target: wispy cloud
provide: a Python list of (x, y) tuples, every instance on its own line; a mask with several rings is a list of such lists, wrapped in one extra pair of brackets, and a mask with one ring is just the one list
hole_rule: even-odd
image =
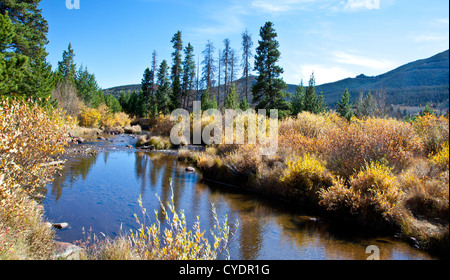
[(369, 10), (375, 10), (380, 9), (380, 0), (348, 0), (344, 8), (346, 10), (350, 11)]
[(362, 55), (354, 54), (342, 51), (333, 52), (333, 60), (336, 62), (345, 64), (361, 66), (371, 68), (371, 69), (382, 70), (390, 69), (392, 67), (396, 65), (393, 61), (385, 59), (367, 57)]
[(430, 42), (441, 42), (448, 41), (449, 37), (444, 35), (416, 35), (418, 36), (413, 36), (413, 41), (417, 43)]
[(260, 10), (264, 12), (273, 13), (281, 13), (296, 10), (304, 9), (308, 7), (308, 5), (317, 2), (316, 0), (282, 0), (278, 1), (264, 0), (256, 0), (252, 2), (251, 1), (251, 6)]

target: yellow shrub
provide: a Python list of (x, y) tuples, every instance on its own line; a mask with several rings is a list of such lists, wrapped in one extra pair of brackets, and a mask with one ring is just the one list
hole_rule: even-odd
[(348, 177), (365, 165), (365, 162), (378, 161), (384, 158), (397, 170), (400, 170), (408, 165), (414, 156), (422, 153), (422, 143), (411, 125), (405, 122), (392, 119), (369, 118), (364, 120), (356, 120), (355, 122), (343, 124), (339, 129), (331, 130), (327, 138), (327, 148), (326, 155), (329, 169), (335, 171), (341, 176)]
[(382, 222), (386, 219), (392, 218), (392, 211), (396, 205), (402, 193), (396, 177), (392, 174), (392, 170), (385, 163), (375, 162), (370, 163), (366, 163), (365, 167), (359, 172), (351, 177), (348, 187), (345, 185), (343, 180), (336, 180), (331, 188), (320, 192), (320, 205), (326, 207), (330, 210), (335, 210), (348, 211), (362, 220), (371, 223)]
[(121, 127), (129, 126), (131, 122), (131, 120), (129, 116), (125, 113), (123, 112), (119, 112), (121, 113), (115, 113), (114, 117), (115, 123), (115, 125), (117, 125)]
[(170, 115), (164, 116), (166, 115), (160, 115), (156, 121), (156, 124), (151, 127), (150, 129), (150, 133), (160, 136), (170, 136), (170, 133), (175, 123), (174, 122), (170, 120)]
[(86, 127), (98, 127), (100, 123), (100, 121), (102, 117), (101, 113), (96, 109), (92, 108), (84, 108), (81, 113), (79, 117), (80, 125)]
[(426, 153), (436, 152), (442, 144), (449, 141), (449, 120), (443, 116), (439, 117), (432, 115), (419, 116), (414, 120), (412, 124), (416, 132), (420, 137), (424, 144)]
[(27, 104), (22, 102), (12, 101), (11, 103), (7, 102), (3, 102), (0, 108), (0, 172), (8, 176), (4, 179), (13, 178), (15, 182), (30, 191), (34, 191), (37, 187), (44, 186), (52, 174), (47, 168), (43, 168), (41, 165), (47, 162), (52, 161), (51, 157), (62, 153), (67, 142), (64, 119), (60, 116), (58, 111), (47, 112), (42, 108), (35, 104)]
[(429, 159), (430, 163), (435, 166), (440, 170), (444, 171), (449, 169), (449, 142), (447, 141), (441, 145), (441, 149), (439, 150), (437, 154), (431, 153), (430, 152)]
[(287, 160), (287, 167), (280, 179), (281, 182), (291, 188), (292, 188), (294, 194), (300, 196), (300, 198), (312, 201), (316, 200), (318, 196), (318, 191), (323, 188), (328, 188), (332, 183), (332, 177), (328, 172), (320, 161), (310, 154), (305, 154), (302, 156), (297, 156)]

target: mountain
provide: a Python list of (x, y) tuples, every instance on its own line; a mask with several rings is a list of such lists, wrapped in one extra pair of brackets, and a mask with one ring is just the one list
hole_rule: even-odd
[[(319, 85), (316, 86), (316, 93), (323, 91), (325, 101), (329, 107), (334, 108), (336, 105), (345, 89), (348, 88), (351, 95), (351, 101), (354, 102), (362, 91), (366, 93), (370, 91), (374, 93), (382, 91), (385, 96), (387, 104), (392, 104), (410, 106), (422, 106), (429, 102), (434, 103), (445, 103), (448, 109), (449, 97), (449, 49), (429, 58), (419, 60), (406, 64), (386, 73), (376, 76), (366, 76), (362, 74), (354, 78), (347, 78), (336, 82)], [(103, 91), (107, 94), (111, 94), (118, 97), (122, 91), (126, 92), (139, 91), (142, 86), (139, 84), (110, 88)], [(243, 90), (244, 78), (235, 81), (237, 88), (242, 95)], [(297, 85), (288, 84), (288, 92), (294, 94)], [(256, 76), (250, 76), (250, 83), (256, 83)], [(225, 97), (223, 95), (219, 98), (223, 101)]]
[(354, 102), (361, 91), (366, 93), (370, 91), (373, 93), (377, 91), (385, 91), (387, 104), (402, 104), (412, 106), (424, 105), (428, 102), (437, 103), (449, 102), (449, 49), (438, 54), (426, 59), (419, 60), (406, 64), (384, 74), (373, 77), (369, 77), (362, 74), (354, 78), (349, 78), (338, 81), (317, 86), (315, 91), (319, 92), (323, 91), (327, 104), (331, 106), (335, 105), (346, 88), (348, 88)]

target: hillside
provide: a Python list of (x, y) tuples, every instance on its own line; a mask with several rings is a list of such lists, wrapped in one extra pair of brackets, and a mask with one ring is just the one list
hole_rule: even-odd
[(412, 106), (424, 105), (428, 102), (436, 103), (447, 102), (448, 108), (449, 80), (449, 49), (430, 58), (419, 60), (406, 64), (384, 74), (373, 77), (369, 77), (362, 74), (354, 78), (348, 78), (335, 82), (321, 85), (316, 87), (318, 92), (323, 91), (327, 103), (332, 106), (337, 103), (345, 88), (348, 88), (352, 95), (352, 99), (355, 100), (361, 91), (367, 92), (372, 91), (383, 90), (387, 96), (387, 103), (392, 104), (402, 104)]
[[(348, 88), (352, 96), (351, 101), (354, 102), (361, 91), (373, 93), (382, 90), (386, 95), (386, 102), (389, 104), (400, 104), (408, 106), (420, 106), (424, 105), (428, 102), (435, 103), (445, 103), (448, 109), (449, 95), (449, 49), (443, 52), (426, 59), (419, 60), (406, 64), (388, 72), (378, 76), (370, 77), (362, 74), (354, 78), (348, 78), (331, 83), (324, 84), (316, 86), (316, 93), (323, 91), (326, 103), (330, 107), (335, 107), (345, 89)], [(126, 92), (139, 91), (141, 87), (140, 83), (135, 85), (119, 86), (104, 90), (105, 94), (111, 94), (118, 97), (122, 91)], [(238, 91), (242, 93), (244, 83), (244, 79), (238, 79), (236, 83)], [(295, 93), (296, 85), (288, 84), (288, 92)], [(255, 83), (256, 77), (252, 76), (250, 81)], [(221, 100), (225, 100), (222, 94)]]

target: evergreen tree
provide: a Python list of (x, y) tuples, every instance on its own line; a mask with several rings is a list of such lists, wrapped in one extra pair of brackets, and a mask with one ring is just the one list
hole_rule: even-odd
[(427, 103), (423, 110), (422, 110), (420, 114), (421, 116), (430, 115), (434, 115), (437, 113), (431, 108), (431, 104), (429, 103)]
[(208, 40), (208, 42), (205, 49), (202, 53), (204, 57), (204, 59), (202, 62), (203, 66), (202, 71), (202, 77), (201, 81), (204, 86), (204, 88), (209, 88), (209, 89), (213, 87), (215, 83), (215, 77), (216, 67), (214, 57), (215, 48), (212, 42)]
[(253, 103), (256, 103), (256, 109), (277, 109), (283, 111), (290, 109), (288, 103), (285, 99), (287, 95), (286, 91), (287, 85), (280, 76), (283, 72), (283, 69), (277, 65), (280, 56), (279, 45), (278, 41), (276, 40), (277, 34), (273, 27), (273, 23), (267, 22), (260, 30), (261, 39), (258, 48), (256, 49), (255, 64), (254, 70), (258, 71), (259, 75), (256, 84), (252, 86), (253, 99)]
[(173, 44), (174, 53), (173, 51), (172, 56), (173, 60), (171, 77), (172, 81), (172, 90), (170, 96), (170, 110), (174, 110), (180, 107), (181, 101), (180, 103), (182, 92), (181, 84), (182, 66), (182, 59), (181, 55), (183, 47), (181, 35), (181, 31), (178, 31), (173, 37), (171, 41)]
[(58, 61), (58, 69), (57, 71), (59, 79), (70, 80), (68, 81), (73, 81), (75, 80), (76, 70), (76, 65), (74, 61), (75, 54), (71, 44), (69, 42), (68, 49), (64, 51), (62, 57), (62, 61)]
[(302, 83), (298, 86), (297, 87), (293, 97), (291, 101), (291, 106), (293, 115), (296, 116), (303, 111), (305, 98), (305, 90), (303, 86), (303, 82), (300, 82)]
[(244, 91), (246, 99), (247, 101), (249, 97), (249, 78), (251, 70), (251, 65), (250, 60), (253, 54), (252, 55), (253, 42), (251, 36), (248, 31), (247, 29), (242, 35), (242, 59), (241, 66), (243, 70), (243, 76), (245, 79), (245, 86)]
[(144, 101), (143, 108), (144, 106), (144, 111), (148, 111), (150, 107), (151, 94), (151, 90), (152, 76), (154, 76), (151, 69), (150, 68), (146, 68), (144, 72), (143, 77), (141, 81), (141, 90), (144, 96)]
[(0, 14), (0, 95), (8, 96), (9, 95), (20, 95), (19, 90), (19, 86), (22, 82), (24, 78), (24, 73), (29, 58), (24, 55), (12, 52), (11, 53), (13, 39), (15, 36), (14, 27), (7, 13), (4, 15)]
[(350, 120), (353, 116), (353, 111), (352, 106), (350, 103), (350, 94), (347, 88), (346, 88), (340, 100), (337, 105), (337, 111), (340, 115), (348, 120)]
[(375, 116), (377, 109), (376, 101), (374, 99), (370, 91), (365, 98), (364, 93), (362, 92), (361, 91), (358, 99), (355, 104), (356, 109), (355, 111), (355, 115), (359, 118), (374, 116)]
[(245, 112), (245, 111), (249, 109), (249, 104), (246, 97), (244, 97), (239, 106), (240, 109)]
[(75, 75), (74, 84), (77, 91), (78, 97), (80, 97), (86, 105), (93, 108), (97, 108), (103, 101), (103, 95), (99, 86), (95, 78), (94, 74), (89, 73), (87, 67), (80, 66)]
[[(24, 97), (30, 97), (39, 101), (41, 105), (48, 105), (54, 85), (54, 82), (51, 67), (46, 60), (47, 56), (45, 49), (47, 43), (48, 23), (43, 17), (38, 5), (41, 0), (17, 1), (0, 1), (0, 12), (2, 19), (9, 18), (8, 25), (12, 25), (13, 33), (4, 38), (0, 41), (3, 46), (8, 45), (7, 49), (2, 50), (0, 56), (0, 70), (3, 69), (0, 74), (0, 92), (4, 87), (5, 91), (2, 94), (14, 95)], [(2, 33), (6, 29), (2, 27)]]
[(238, 109), (239, 107), (239, 96), (237, 92), (236, 85), (233, 83), (229, 93), (226, 98), (225, 101), (225, 108), (228, 109)]
[(315, 114), (318, 114), (324, 111), (325, 107), (323, 95), (323, 93), (318, 97), (315, 90), (315, 80), (314, 73), (312, 73), (312, 74), (309, 81), (309, 85), (306, 90), (305, 95), (303, 106), (303, 111), (308, 111)]
[(204, 111), (209, 109), (210, 103), (210, 99), (209, 88), (207, 87), (205, 91), (202, 93), (201, 100), (201, 109)]
[(201, 98), (201, 109), (204, 111), (210, 109), (218, 109), (218, 106), (217, 101), (215, 95), (212, 95), (212, 98), (210, 94), (209, 88), (205, 88), (207, 89), (203, 91)]
[(231, 51), (230, 43), (230, 39), (226, 38), (223, 42), (224, 44), (224, 48), (222, 52), (221, 62), (224, 68), (224, 91), (225, 97), (228, 93), (228, 89), (230, 69)]
[(183, 64), (182, 88), (183, 104), (183, 108), (187, 108), (188, 104), (189, 97), (193, 94), (194, 83), (195, 79), (195, 69), (196, 67), (194, 59), (194, 49), (190, 42), (184, 51), (185, 53), (185, 58)]
[(106, 105), (110, 110), (113, 113), (117, 113), (122, 111), (122, 108), (119, 101), (113, 95), (107, 94), (105, 95), (104, 96), (104, 101)]
[(155, 95), (158, 108), (159, 112), (164, 114), (168, 114), (170, 110), (170, 97), (171, 92), (169, 72), (169, 68), (166, 60), (163, 60), (159, 68), (157, 76), (157, 80), (158, 88)]

